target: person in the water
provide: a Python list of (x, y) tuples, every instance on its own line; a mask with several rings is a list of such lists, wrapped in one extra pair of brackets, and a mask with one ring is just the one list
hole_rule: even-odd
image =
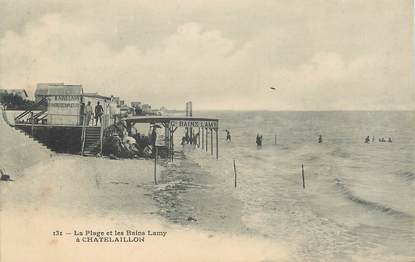
[(318, 139), (318, 143), (322, 143), (323, 142), (322, 135), (320, 134)]
[(388, 139), (389, 144), (390, 143), (392, 143), (392, 140), (390, 136)]
[(257, 134), (256, 141), (257, 146), (262, 146), (262, 135)]
[(372, 142), (375, 142), (375, 136), (372, 136)]
[(365, 143), (369, 143), (370, 141), (370, 137), (368, 135), (365, 140)]
[(225, 130), (227, 134), (226, 137), (226, 141), (231, 141), (231, 138), (230, 131), (226, 129), (227, 130)]

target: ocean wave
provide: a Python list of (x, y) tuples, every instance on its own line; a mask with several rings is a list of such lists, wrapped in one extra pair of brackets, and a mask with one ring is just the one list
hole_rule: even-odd
[(401, 171), (397, 172), (398, 175), (408, 180), (412, 180), (411, 181), (415, 179), (415, 174), (413, 172), (409, 171)]
[(382, 204), (367, 200), (364, 199), (353, 194), (351, 190), (345, 185), (341, 179), (337, 178), (336, 177), (335, 182), (336, 186), (344, 196), (350, 200), (355, 203), (366, 207), (366, 208), (378, 211), (392, 215), (400, 217), (414, 218), (413, 217), (412, 215), (386, 206)]
[(345, 151), (343, 148), (339, 147), (338, 147), (335, 149), (331, 152), (330, 151), (330, 155), (337, 157), (344, 158), (350, 158), (351, 154), (350, 153)]
[(242, 158), (244, 159), (259, 160), (263, 160), (264, 158), (264, 157), (256, 152), (245, 152), (241, 154)]

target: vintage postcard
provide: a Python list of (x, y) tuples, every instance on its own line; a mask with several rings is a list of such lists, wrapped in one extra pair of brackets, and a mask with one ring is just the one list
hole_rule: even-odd
[(40, 261), (192, 261), (415, 261), (415, 128), (414, 37), (414, 2), (410, 0), (283, 0), (279, 1), (215, 0), (71, 0), (0, 0), (0, 262)]

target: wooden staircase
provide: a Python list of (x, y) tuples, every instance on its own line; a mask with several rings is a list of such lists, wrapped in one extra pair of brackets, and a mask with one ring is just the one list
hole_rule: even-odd
[(82, 151), (82, 155), (90, 156), (94, 156), (101, 152), (101, 135), (102, 137), (101, 127), (97, 127), (87, 126), (89, 127), (85, 127), (83, 137)]
[(34, 104), (28, 109), (23, 112), (16, 117), (15, 117), (14, 121), (15, 123), (22, 122), (22, 121), (24, 118), (25, 117), (29, 119), (26, 119), (32, 123), (35, 123), (35, 121), (39, 121), (40, 120), (45, 119), (45, 118), (47, 114), (47, 110), (46, 108), (42, 110), (41, 109), (39, 113), (34, 113), (34, 109), (39, 106), (41, 106), (41, 105), (46, 107), (48, 102), (46, 101), (48, 101), (47, 97), (44, 97), (38, 102)]

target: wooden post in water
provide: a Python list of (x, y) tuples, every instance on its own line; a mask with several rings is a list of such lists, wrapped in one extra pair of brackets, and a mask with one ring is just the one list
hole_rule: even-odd
[(172, 163), (174, 160), (174, 131), (175, 133), (174, 129), (172, 129), (171, 138), (171, 146), (172, 150), (171, 159)]
[(206, 143), (205, 148), (206, 152), (208, 152), (208, 128), (206, 128), (206, 132), (205, 137), (206, 135), (205, 140)]
[(157, 180), (156, 171), (157, 161), (158, 149), (156, 145), (155, 148), (155, 155), (154, 170), (154, 182), (156, 186), (157, 184)]
[(170, 156), (170, 161), (173, 162), (173, 137), (172, 129), (170, 128), (169, 132), (170, 140), (169, 139), (170, 146), (170, 150), (169, 151), (170, 153), (169, 158)]
[(202, 126), (202, 149), (205, 149), (205, 130)]
[[(193, 128), (191, 126), (189, 130), (190, 134), (190, 144), (193, 144), (194, 140), (193, 142), (193, 136), (194, 136), (193, 132)], [(193, 102), (189, 101), (189, 117), (192, 117), (192, 103)]]
[(218, 129), (216, 129), (216, 158), (218, 161), (218, 150), (219, 152), (218, 147)]
[(210, 129), (211, 135), (211, 155), (213, 155), (213, 129)]
[(204, 136), (205, 138), (204, 129), (202, 126), (202, 135), (201, 133), (202, 141), (202, 149), (204, 149), (205, 145), (204, 138), (205, 140)]
[(235, 160), (233, 160), (234, 172), (234, 186), (236, 189), (237, 185), (237, 174)]
[[(190, 116), (189, 115), (189, 102), (186, 102), (186, 117)], [(187, 127), (185, 128), (186, 136), (189, 137), (190, 137), (189, 134), (189, 128)]]
[(200, 126), (198, 129), (197, 143), (197, 147), (200, 148)]
[(302, 163), (302, 175), (303, 189), (305, 189), (305, 181), (304, 170), (304, 166)]
[(275, 146), (277, 143), (277, 135), (275, 133)]
[(169, 125), (168, 130), (166, 128), (166, 131), (168, 139), (168, 158), (170, 161), (171, 153), (171, 134), (170, 127)]

